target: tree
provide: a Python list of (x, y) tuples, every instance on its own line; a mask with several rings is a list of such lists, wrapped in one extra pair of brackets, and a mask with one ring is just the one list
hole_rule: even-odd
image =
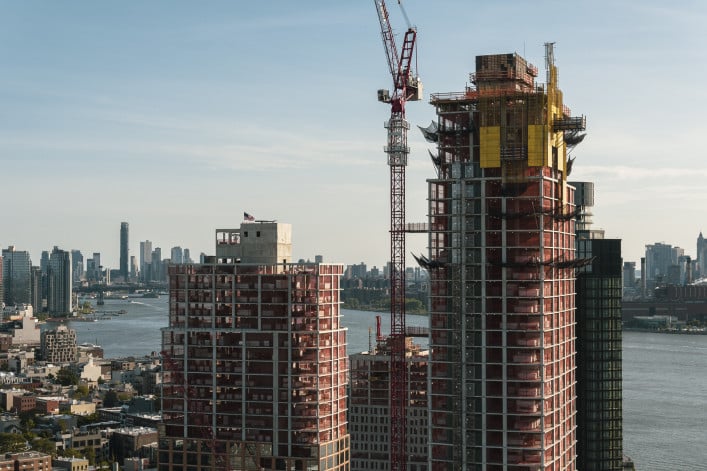
[(61, 450), (60, 453), (61, 456), (71, 458), (83, 458), (85, 453), (81, 450), (72, 448), (66, 448), (68, 449)]
[(24, 436), (20, 434), (8, 433), (0, 433), (0, 453), (4, 454), (7, 453), (14, 453), (27, 451), (29, 447), (26, 440)]
[(121, 403), (116, 392), (112, 389), (108, 390), (103, 399), (103, 406), (107, 408), (110, 407), (116, 407), (122, 404)]
[(73, 371), (67, 368), (61, 368), (57, 373), (57, 380), (62, 386), (79, 385), (79, 376)]
[(96, 455), (95, 448), (92, 446), (88, 446), (84, 449), (85, 457), (89, 462), (90, 465), (95, 465), (96, 461)]
[(38, 438), (33, 441), (31, 447), (32, 450), (52, 455), (52, 456), (56, 456), (57, 452), (54, 439), (52, 440), (45, 438)]
[(73, 393), (73, 398), (76, 399), (83, 399), (87, 397), (89, 392), (88, 386), (86, 385), (79, 385)]

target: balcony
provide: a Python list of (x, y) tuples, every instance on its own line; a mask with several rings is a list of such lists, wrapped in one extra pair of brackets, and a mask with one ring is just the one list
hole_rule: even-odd
[(540, 404), (538, 401), (526, 400), (516, 400), (516, 411), (522, 413), (534, 414), (540, 412)]
[(540, 289), (538, 288), (519, 288), (518, 291), (518, 296), (523, 297), (539, 297), (540, 295)]
[(535, 338), (521, 338), (516, 340), (516, 344), (519, 346), (538, 347), (540, 343), (539, 339)]
[(540, 431), (541, 419), (536, 419), (534, 420), (518, 420), (514, 423), (514, 427), (516, 430), (527, 431)]
[(539, 313), (539, 302), (527, 302), (529, 301), (522, 302), (522, 301), (514, 305), (513, 312), (518, 313)]
[(512, 361), (515, 363), (529, 364), (538, 362), (538, 355), (534, 353), (518, 353), (512, 356)]
[(520, 387), (522, 388), (518, 388), (517, 395), (520, 397), (539, 397), (540, 395), (540, 388), (538, 387)]

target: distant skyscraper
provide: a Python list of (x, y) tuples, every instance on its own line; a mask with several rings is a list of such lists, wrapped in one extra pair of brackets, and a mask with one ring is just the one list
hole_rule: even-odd
[(140, 277), (143, 282), (151, 280), (150, 271), (150, 266), (152, 259), (152, 242), (149, 240), (140, 242)]
[(181, 247), (177, 246), (176, 246), (171, 249), (170, 260), (172, 264), (182, 264), (183, 262), (183, 251)]
[(4, 291), (3, 274), (4, 270), (3, 265), (3, 258), (1, 254), (3, 252), (0, 252), (0, 307), (4, 302)]
[(71, 250), (72, 264), (72, 277), (74, 282), (79, 282), (83, 278), (84, 274), (84, 258), (80, 250)]
[(126, 222), (121, 222), (120, 231), (120, 272), (123, 279), (126, 283), (129, 279), (129, 224)]
[(661, 243), (653, 243), (645, 246), (646, 269), (646, 280), (649, 282), (667, 282), (668, 278), (669, 270), (672, 265), (677, 265), (679, 256), (684, 255), (684, 249), (678, 247), (674, 247), (669, 244)]
[(42, 274), (41, 295), (43, 302), (45, 302), (47, 298), (48, 294), (48, 275), (47, 277), (49, 262), (49, 251), (42, 251), (41, 255), (40, 264), (40, 269)]
[(103, 269), (101, 262), (101, 257), (100, 253), (95, 253), (94, 251), (93, 256), (93, 269), (92, 280), (98, 282), (103, 282), (102, 268)]
[(346, 424), (346, 389), (348, 378), (345, 329), (341, 325), (339, 294), (342, 265), (291, 264), (291, 230), (288, 224), (255, 222), (241, 225), (240, 229), (217, 229), (218, 240), (215, 257), (209, 257), (205, 265), (170, 265), (170, 326), (163, 329), (163, 383), (158, 470), (197, 469), (203, 471), (244, 470), (349, 471), (349, 437)]
[(187, 248), (186, 247), (183, 251), (183, 263), (188, 264), (193, 263), (193, 261), (190, 255), (190, 250)]
[(69, 315), (72, 310), (72, 266), (71, 253), (67, 251), (61, 250), (55, 246), (50, 256), (48, 271), (48, 285), (47, 310), (51, 316), (56, 316)]
[(134, 281), (137, 277), (138, 269), (136, 258), (135, 256), (130, 256), (130, 279)]
[(16, 250), (15, 246), (10, 246), (2, 251), (2, 263), (4, 294), (4, 301), (6, 305), (31, 304), (31, 262), (29, 252)]
[(160, 247), (156, 247), (152, 252), (151, 257), (151, 272), (150, 281), (160, 281), (163, 279), (162, 264), (162, 256)]
[(636, 288), (636, 262), (624, 262), (623, 267), (623, 288)]
[(47, 251), (42, 251), (41, 255), (40, 264), (40, 268), (42, 271), (42, 273), (46, 275), (49, 263), (49, 252)]
[(31, 271), (32, 294), (31, 303), (35, 314), (43, 311), (44, 306), (43, 287), (46, 283), (45, 278), (47, 277), (42, 272), (40, 267), (36, 266), (32, 266)]
[(702, 232), (700, 232), (697, 241), (696, 248), (697, 250), (696, 255), (696, 259), (698, 267), (698, 272), (693, 275), (707, 278), (707, 239), (704, 238)]

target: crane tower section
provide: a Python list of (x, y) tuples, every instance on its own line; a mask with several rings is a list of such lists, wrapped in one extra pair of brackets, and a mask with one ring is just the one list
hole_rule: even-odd
[(391, 471), (402, 471), (406, 469), (405, 400), (407, 393), (407, 372), (405, 364), (405, 172), (409, 151), (407, 143), (407, 133), (410, 127), (405, 117), (405, 102), (421, 100), (422, 94), (422, 84), (413, 69), (417, 30), (409, 25), (404, 36), (402, 49), (398, 52), (386, 5), (384, 0), (374, 0), (381, 29), (381, 33), (389, 69), (393, 80), (393, 91), (378, 90), (378, 100), (391, 105), (390, 119), (384, 124), (387, 131), (387, 144), (384, 148), (390, 170), (390, 270), (391, 316), (390, 409)]

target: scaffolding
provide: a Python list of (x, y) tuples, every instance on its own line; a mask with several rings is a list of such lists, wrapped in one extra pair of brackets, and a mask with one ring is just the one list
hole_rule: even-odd
[(455, 469), (524, 470), (574, 469), (574, 324), (574, 270), (592, 259), (575, 259), (574, 220), (580, 210), (574, 206), (573, 189), (567, 182), (567, 146), (563, 136), (583, 130), (586, 121), (570, 117), (557, 88), (555, 62), (548, 84), (536, 85), (537, 69), (515, 53), (477, 57), (472, 85), (463, 92), (432, 95), (431, 102), (437, 110), (437, 125), (425, 128), (425, 137), (438, 146), (433, 158), (437, 177), (429, 180), (429, 256), (421, 260), (430, 270), (430, 382), (431, 470)]

